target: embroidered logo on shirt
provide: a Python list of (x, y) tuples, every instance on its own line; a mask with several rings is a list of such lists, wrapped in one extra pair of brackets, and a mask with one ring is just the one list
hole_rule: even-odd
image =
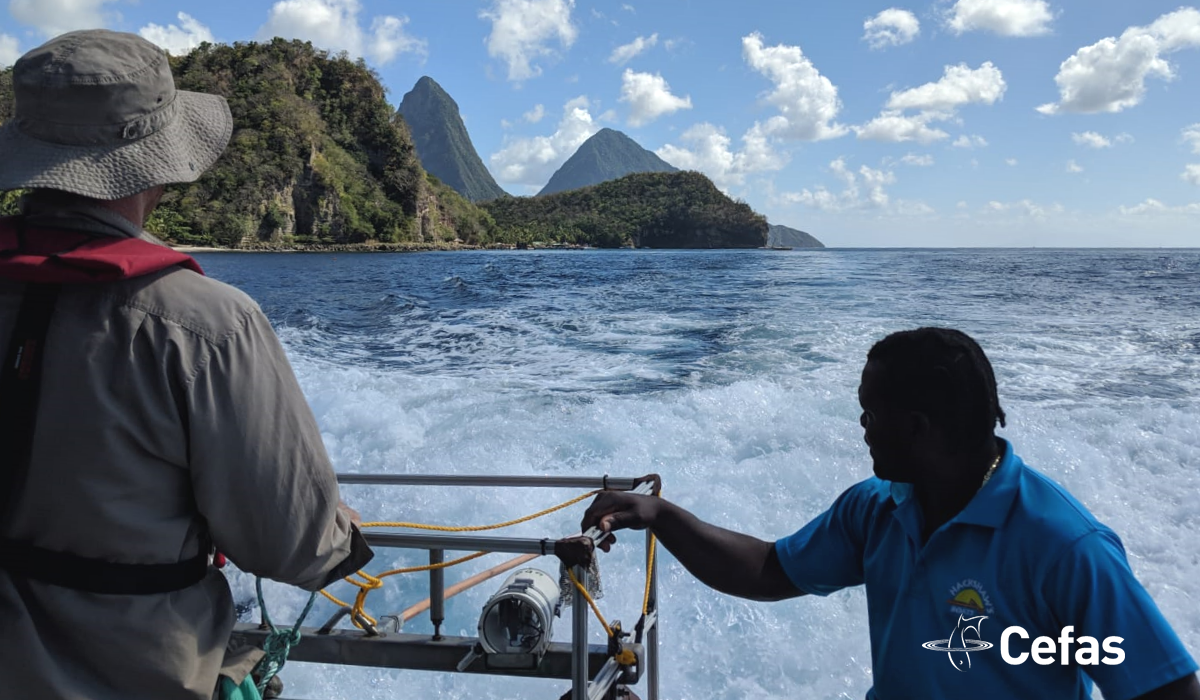
[(981, 615), (991, 615), (995, 613), (991, 598), (981, 583), (977, 580), (968, 578), (961, 581), (950, 588), (950, 596), (947, 602), (952, 613), (969, 617)]

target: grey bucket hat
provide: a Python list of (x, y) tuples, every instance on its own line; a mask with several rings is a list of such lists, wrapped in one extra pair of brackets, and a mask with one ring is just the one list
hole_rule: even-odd
[(24, 188), (51, 188), (103, 200), (120, 199), (159, 185), (194, 181), (216, 161), (229, 142), (233, 125), (227, 102), (219, 96), (176, 90), (166, 53), (137, 35), (101, 30), (89, 30), (63, 34), (22, 56), (12, 68), (16, 115), (0, 128), (0, 190)]

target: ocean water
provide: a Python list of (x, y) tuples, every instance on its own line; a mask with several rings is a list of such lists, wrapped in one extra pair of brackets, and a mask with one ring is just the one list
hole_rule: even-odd
[[(259, 300), (283, 340), (339, 472), (664, 476), (664, 495), (714, 523), (770, 540), (789, 534), (820, 513), (844, 489), (871, 474), (855, 393), (866, 351), (890, 331), (923, 325), (958, 327), (978, 339), (994, 364), (1009, 427), (1000, 431), (1028, 463), (1060, 482), (1123, 538), (1133, 568), (1194, 656), (1200, 655), (1200, 321), (1200, 250), (1060, 250), (618, 251), (466, 252), (395, 255), (313, 254), (198, 254), (209, 275), (240, 287)], [(861, 698), (872, 683), (863, 590), (770, 604), (742, 601), (707, 590), (660, 549), (661, 686), (664, 698)], [(291, 698), (557, 698), (569, 683), (292, 663), (283, 674)], [(505, 520), (566, 500), (574, 491), (348, 486), (343, 495), (365, 518), (478, 525)], [(644, 553), (640, 533), (628, 535), (602, 561), (604, 615), (633, 624), (640, 611)], [(497, 579), (447, 602), (446, 633), (473, 635), (480, 607), (500, 583)], [(426, 597), (426, 576), (393, 577), (367, 606), (376, 614), (395, 612)], [(582, 505), (504, 533), (557, 538), (577, 531)], [(307, 596), (283, 585), (267, 585), (274, 620), (293, 620)], [(423, 563), (425, 553), (383, 550), (370, 569)], [(506, 557), (493, 555), (446, 573), (449, 584)], [(235, 572), (231, 579), (238, 599), (252, 599), (253, 579)], [(569, 615), (555, 627), (555, 640), (569, 640)], [(416, 618), (405, 631), (430, 632), (429, 618)], [(314, 616), (328, 616), (333, 606), (320, 599)], [(603, 632), (592, 622), (592, 642), (602, 642)], [(534, 562), (553, 573), (556, 561)]]

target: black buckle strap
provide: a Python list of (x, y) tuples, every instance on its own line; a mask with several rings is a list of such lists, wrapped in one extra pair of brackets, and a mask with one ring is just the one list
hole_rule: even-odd
[(204, 579), (208, 569), (208, 552), (203, 552), (189, 560), (166, 564), (124, 564), (55, 551), (9, 540), (0, 539), (0, 568), (13, 575), (22, 576), (50, 584), (92, 593), (130, 595), (160, 594), (185, 589)]
[[(47, 333), (61, 287), (57, 284), (28, 284), (0, 373), (0, 530), (6, 529), (25, 488), (30, 468), (33, 438), (36, 426)], [(204, 578), (208, 567), (208, 550), (186, 561), (167, 564), (123, 564), (50, 550), (0, 537), (0, 568), (12, 574), (82, 591), (110, 594), (157, 594), (190, 587)]]

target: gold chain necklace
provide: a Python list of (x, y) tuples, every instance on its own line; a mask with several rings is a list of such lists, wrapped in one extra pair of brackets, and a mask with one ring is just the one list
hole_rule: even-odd
[(993, 475), (1001, 461), (1003, 455), (1001, 454), (996, 457), (987, 471), (977, 492), (981, 491)]

